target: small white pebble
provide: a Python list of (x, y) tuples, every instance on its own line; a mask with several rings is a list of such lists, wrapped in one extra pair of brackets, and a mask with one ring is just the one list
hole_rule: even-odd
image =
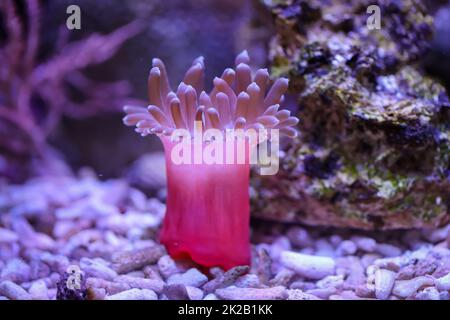
[(14, 300), (31, 300), (31, 295), (24, 289), (18, 285), (11, 281), (4, 281), (0, 283), (0, 295), (6, 296), (8, 298)]
[(174, 274), (181, 272), (174, 260), (168, 255), (164, 255), (159, 259), (157, 263), (159, 268), (160, 273), (164, 276), (163, 277), (167, 279), (169, 277)]
[(283, 251), (280, 257), (280, 262), (286, 267), (291, 269), (300, 275), (312, 279), (321, 279), (329, 275), (334, 274), (335, 270), (335, 262), (332, 258), (326, 257), (321, 257), (309, 255), (302, 254), (289, 251)]
[(202, 300), (203, 296), (203, 292), (201, 289), (194, 287), (190, 286), (186, 286), (186, 290), (190, 300)]
[(448, 273), (448, 274), (442, 277), (435, 279), (435, 284), (439, 291), (449, 291), (450, 289), (450, 273)]
[(396, 281), (393, 289), (393, 293), (398, 296), (404, 298), (412, 297), (417, 291), (417, 290), (423, 286), (430, 286), (434, 284), (433, 278), (425, 276), (421, 276), (410, 280), (398, 280)]
[(374, 276), (375, 288), (375, 294), (378, 300), (379, 299), (384, 300), (388, 298), (391, 293), (394, 286), (396, 276), (395, 272), (389, 270), (383, 269), (377, 269), (375, 272)]
[(377, 244), (375, 251), (380, 254), (386, 257), (396, 257), (401, 255), (402, 254), (402, 250), (394, 245), (386, 244), (382, 243), (384, 244)]
[(418, 292), (415, 296), (416, 299), (419, 300), (440, 300), (440, 295), (438, 290), (434, 287), (427, 287), (422, 290)]
[(140, 289), (134, 288), (129, 290), (128, 290), (109, 296), (108, 296), (104, 299), (109, 300), (157, 300), (157, 296), (155, 292), (151, 290), (147, 289)]
[(354, 242), (349, 240), (343, 240), (338, 246), (336, 250), (338, 255), (340, 256), (353, 255), (355, 254), (358, 248)]
[(44, 280), (37, 280), (31, 284), (31, 286), (29, 290), (30, 295), (33, 300), (45, 300), (49, 299), (47, 286)]
[(104, 279), (110, 281), (114, 279), (118, 275), (117, 272), (112, 269), (106, 265), (106, 263), (101, 262), (98, 260), (91, 259), (87, 258), (82, 258), (80, 261), (80, 266), (81, 268), (86, 274), (88, 276)]
[(202, 273), (196, 269), (194, 268), (189, 269), (189, 270), (182, 274), (175, 274), (171, 276), (167, 279), (167, 283), (170, 284), (182, 284), (186, 286), (200, 287), (201, 286), (208, 281), (208, 278)]
[(218, 298), (215, 294), (211, 293), (207, 295), (206, 295), (203, 300), (218, 300)]

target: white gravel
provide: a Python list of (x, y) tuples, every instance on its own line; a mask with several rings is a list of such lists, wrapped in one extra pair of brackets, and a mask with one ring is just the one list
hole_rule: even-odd
[(260, 223), (252, 229), (252, 266), (239, 266), (226, 271), (214, 267), (208, 272), (189, 262), (173, 260), (158, 242), (157, 236), (165, 211), (165, 205), (156, 198), (148, 198), (141, 192), (131, 187), (123, 180), (99, 181), (93, 173), (84, 170), (79, 177), (33, 179), (20, 186), (4, 185), (0, 197), (0, 243), (0, 299), (56, 299), (58, 289), (67, 285), (61, 278), (69, 267), (79, 269), (82, 287), (88, 299), (126, 300), (185, 299), (191, 300), (242, 299), (287, 299), (291, 300), (342, 299), (388, 299), (449, 300), (450, 284), (450, 225), (434, 230), (421, 230), (378, 232), (363, 232), (276, 224), (268, 222)]

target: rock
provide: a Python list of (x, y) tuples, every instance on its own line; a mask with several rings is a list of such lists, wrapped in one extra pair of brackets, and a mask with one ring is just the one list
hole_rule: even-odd
[[(145, 278), (147, 274), (148, 275), (156, 276), (152, 273), (151, 275), (148, 271), (151, 266), (148, 266), (143, 269), (147, 268), (147, 272), (141, 271), (133, 271), (126, 274), (126, 276), (138, 278)], [(161, 280), (160, 277), (159, 280)], [(152, 268), (151, 270), (153, 270)]]
[(309, 247), (313, 245), (313, 241), (309, 235), (307, 231), (302, 228), (298, 227), (293, 227), (287, 232), (287, 236), (291, 242), (291, 243), (300, 248), (302, 248)]
[(28, 290), (30, 295), (33, 300), (48, 300), (49, 298), (47, 285), (46, 285), (45, 281), (41, 280), (36, 280), (38, 281), (33, 282), (29, 290)]
[(81, 269), (85, 272), (87, 276), (99, 278), (111, 281), (112, 280), (117, 277), (117, 272), (110, 268), (106, 265), (106, 262), (98, 260), (86, 258), (82, 258), (80, 261), (80, 265)]
[(117, 253), (113, 257), (113, 267), (119, 274), (126, 273), (139, 269), (141, 269), (147, 265), (153, 264), (157, 262), (164, 254), (165, 250), (162, 246), (150, 246), (152, 247), (147, 247), (133, 250), (129, 250)]
[(315, 283), (311, 282), (307, 282), (300, 280), (292, 282), (289, 286), (289, 289), (305, 291), (310, 290), (316, 288), (316, 287)]
[(0, 275), (0, 279), (5, 280), (10, 280), (16, 283), (21, 283), (29, 280), (30, 272), (31, 270), (28, 264), (27, 264), (21, 259), (12, 259), (7, 262), (5, 267), (1, 271)]
[(132, 288), (147, 289), (149, 289), (157, 293), (163, 292), (162, 291), (165, 284), (162, 280), (133, 277), (125, 275), (122, 275), (115, 278), (114, 281), (118, 283), (124, 283), (128, 285)]
[(104, 300), (106, 296), (106, 290), (103, 288), (88, 288), (87, 293), (87, 299), (90, 300)]
[(49, 276), (51, 272), (51, 270), (49, 266), (45, 263), (41, 261), (36, 260), (32, 260), (29, 265), (30, 267), (30, 271), (29, 278), (32, 280), (45, 278)]
[(450, 291), (450, 273), (448, 273), (448, 274), (442, 277), (435, 279), (435, 284), (438, 290), (443, 291)]
[(450, 295), (449, 291), (443, 291), (439, 292), (440, 301), (441, 300), (450, 300)]
[(167, 278), (176, 273), (178, 273), (184, 271), (180, 269), (172, 258), (168, 255), (165, 255), (160, 258), (159, 259), (157, 265), (158, 263), (159, 270), (163, 276), (163, 277), (167, 279)]
[(265, 248), (257, 248), (256, 252), (257, 254), (256, 264), (256, 268), (255, 272), (258, 276), (261, 282), (267, 284), (268, 280), (272, 278), (272, 260), (268, 252)]
[(287, 286), (295, 275), (295, 272), (289, 269), (282, 269), (276, 274), (274, 278), (269, 281), (270, 286), (279, 286), (279, 285), (283, 286)]
[(321, 289), (330, 288), (335, 288), (340, 289), (344, 283), (344, 276), (340, 275), (331, 275), (333, 276), (328, 276), (320, 280), (316, 283), (317, 288)]
[(39, 257), (40, 260), (45, 263), (50, 267), (52, 271), (59, 273), (64, 273), (70, 265), (69, 260), (66, 256), (58, 254), (54, 255), (48, 252), (43, 252)]
[(12, 221), (12, 228), (16, 233), (20, 241), (25, 247), (30, 248), (35, 248), (43, 250), (50, 251), (54, 249), (55, 245), (55, 241), (49, 236), (43, 233), (35, 232), (32, 226), (28, 222), (28, 221), (22, 218), (14, 218)]
[(190, 300), (190, 297), (187, 290), (187, 287), (181, 284), (170, 284), (163, 287), (163, 295), (167, 297), (167, 299), (172, 300)]
[(18, 237), (16, 233), (10, 230), (4, 228), (0, 228), (0, 243), (9, 243), (16, 242), (18, 239)]
[(400, 256), (402, 252), (401, 249), (395, 246), (388, 244), (377, 244), (375, 251), (382, 255), (386, 257), (395, 257)]
[(307, 292), (305, 293), (310, 294), (317, 297), (321, 299), (327, 299), (332, 295), (336, 294), (338, 291), (336, 288), (332, 287), (328, 287), (324, 288), (318, 288), (305, 291)]
[(420, 300), (440, 300), (440, 294), (438, 290), (434, 287), (427, 287), (422, 290), (415, 295), (415, 299)]
[(211, 294), (207, 294), (204, 298), (203, 300), (218, 300), (218, 298), (215, 294), (209, 293)]
[(348, 257), (336, 258), (336, 274), (341, 275), (346, 277), (345, 285), (354, 288), (361, 284), (366, 282), (365, 271), (360, 259), (354, 256), (346, 256)]
[(370, 229), (432, 228), (449, 223), (448, 206), (450, 195), (450, 181), (447, 176), (448, 164), (447, 154), (450, 146), (448, 131), (448, 112), (442, 117), (442, 105), (448, 106), (448, 96), (445, 87), (429, 76), (416, 63), (425, 58), (433, 37), (432, 9), (421, 1), (397, 0), (378, 3), (383, 14), (383, 32), (367, 32), (367, 3), (339, 0), (325, 6), (321, 2), (295, 1), (264, 1), (274, 23), (275, 31), (268, 54), (273, 77), (288, 76), (293, 108), (298, 107), (295, 115), (302, 119), (297, 126), (301, 134), (287, 145), (280, 157), (280, 170), (276, 176), (252, 175), (252, 186), (257, 191), (252, 197), (252, 215), (282, 222), (301, 222), (305, 224)]
[(140, 289), (135, 288), (115, 294), (114, 295), (106, 296), (105, 300), (157, 300), (157, 296), (156, 293), (151, 290), (145, 289)]
[(240, 287), (255, 288), (260, 287), (261, 284), (260, 283), (259, 277), (255, 274), (247, 274), (238, 278), (234, 284), (236, 287)]
[(0, 284), (0, 296), (4, 296), (12, 300), (31, 300), (32, 298), (31, 296), (28, 292), (18, 285), (11, 281), (7, 280), (8, 281), (2, 281)]
[(208, 293), (215, 291), (217, 289), (221, 288), (226, 287), (234, 283), (239, 277), (243, 275), (249, 271), (249, 267), (247, 266), (239, 266), (232, 268), (226, 272), (222, 273), (217, 276), (212, 280), (206, 283), (203, 287), (204, 291)]
[(126, 235), (129, 230), (136, 229), (142, 229), (153, 228), (157, 227), (160, 223), (160, 218), (156, 216), (146, 213), (129, 211), (124, 214), (120, 215), (109, 215), (99, 220), (97, 224), (97, 227), (102, 229), (109, 230), (121, 235)]
[(306, 293), (301, 290), (297, 289), (289, 289), (288, 291), (287, 289), (288, 296), (287, 300), (321, 300), (321, 299), (312, 294)]
[(129, 290), (132, 287), (128, 284), (123, 282), (114, 282), (108, 281), (103, 279), (90, 277), (91, 278), (87, 278), (86, 282), (86, 286), (89, 288), (98, 289), (98, 288), (105, 289), (106, 293), (109, 295), (113, 295), (123, 291)]
[(240, 288), (232, 286), (225, 288), (216, 290), (215, 293), (219, 298), (227, 300), (282, 300), (287, 299), (288, 295), (285, 288), (280, 286), (276, 287), (268, 288)]
[(356, 245), (358, 249), (369, 253), (373, 252), (376, 250), (377, 244), (375, 240), (371, 238), (367, 237), (357, 236), (355, 236), (351, 238), (352, 240)]
[(317, 239), (315, 242), (315, 248), (316, 250), (315, 255), (319, 256), (330, 257), (332, 258), (335, 257), (335, 250), (333, 246), (326, 240), (328, 239)]
[(355, 254), (358, 248), (354, 242), (349, 240), (343, 240), (338, 246), (336, 250), (337, 255), (342, 256)]
[(399, 280), (395, 281), (394, 287), (393, 290), (393, 294), (403, 298), (407, 298), (411, 297), (416, 293), (418, 289), (424, 286), (430, 286), (434, 284), (434, 282), (432, 278), (427, 276), (422, 276), (409, 280)]
[(441, 228), (435, 229), (431, 229), (425, 230), (424, 235), (429, 242), (435, 243), (446, 240), (450, 232), (450, 224), (447, 225)]
[(170, 284), (182, 284), (186, 286), (200, 287), (208, 281), (208, 278), (203, 274), (195, 268), (192, 268), (182, 274), (175, 274), (171, 276), (167, 279), (167, 283)]
[(375, 295), (377, 299), (385, 300), (388, 298), (392, 291), (395, 282), (396, 276), (395, 272), (389, 270), (383, 269), (379, 269), (375, 271), (374, 279), (375, 281)]
[(334, 274), (335, 270), (335, 262), (332, 258), (326, 257), (320, 257), (302, 254), (288, 251), (281, 252), (280, 263), (286, 267), (291, 269), (300, 275), (312, 279), (320, 279), (326, 276)]
[(195, 287), (189, 286), (186, 287), (186, 288), (189, 299), (190, 300), (202, 300), (203, 296), (203, 291), (200, 289)]
[(144, 277), (151, 279), (163, 280), (158, 268), (156, 265), (152, 265), (154, 266), (147, 266), (143, 268), (143, 271)]

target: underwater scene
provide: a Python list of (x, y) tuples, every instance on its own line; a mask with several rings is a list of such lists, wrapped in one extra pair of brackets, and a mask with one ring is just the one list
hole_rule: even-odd
[[(212, 316), (213, 309), (189, 306), (190, 300), (450, 300), (450, 0), (165, 0), (0, 0), (0, 300), (185, 300), (177, 315)], [(261, 311), (261, 305), (244, 314), (271, 314), (270, 305)]]

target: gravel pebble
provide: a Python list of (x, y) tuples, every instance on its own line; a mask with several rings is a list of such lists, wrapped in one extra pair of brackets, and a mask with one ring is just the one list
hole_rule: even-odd
[(146, 265), (150, 265), (156, 262), (163, 256), (165, 251), (162, 246), (153, 246), (151, 247), (141, 248), (127, 251), (119, 252), (113, 256), (114, 269), (120, 274), (130, 272), (145, 267)]
[(269, 288), (240, 288), (233, 286), (221, 289), (217, 289), (215, 293), (219, 298), (227, 300), (282, 300), (287, 299), (288, 295), (285, 287), (280, 286)]
[(160, 258), (159, 259), (157, 265), (158, 263), (159, 270), (163, 276), (166, 279), (172, 275), (183, 271), (178, 266), (172, 258), (168, 255), (165, 255)]
[(124, 283), (130, 286), (131, 288), (148, 289), (152, 290), (158, 293), (162, 292), (163, 288), (165, 284), (162, 280), (152, 279), (150, 279), (135, 277), (124, 275), (122, 275), (115, 278), (113, 282), (120, 283)]
[(189, 299), (190, 300), (202, 300), (204, 294), (202, 290), (198, 288), (190, 286), (187, 286), (186, 289)]
[(40, 280), (33, 282), (29, 290), (29, 294), (30, 294), (32, 299), (35, 300), (46, 300), (49, 298), (48, 289), (46, 284), (44, 280)]
[(135, 288), (125, 291), (112, 295), (106, 297), (105, 300), (157, 300), (158, 297), (154, 291), (146, 289), (140, 289)]
[(386, 257), (395, 257), (400, 256), (402, 252), (401, 249), (393, 245), (382, 243), (384, 244), (377, 244), (375, 250), (377, 252), (382, 255)]
[(105, 289), (103, 288), (88, 288), (87, 293), (88, 300), (104, 300), (106, 296), (107, 293)]
[(421, 276), (410, 280), (398, 280), (396, 281), (393, 289), (393, 293), (398, 296), (404, 298), (409, 298), (413, 296), (417, 291), (420, 288), (424, 286), (430, 286), (434, 284), (433, 278), (425, 276)]
[(287, 300), (322, 300), (316, 296), (312, 294), (306, 293), (301, 290), (297, 289), (288, 289), (286, 291), (288, 295)]
[(232, 268), (226, 272), (216, 273), (218, 275), (214, 279), (206, 283), (202, 288), (208, 293), (213, 292), (214, 290), (228, 286), (234, 283), (239, 277), (243, 275), (249, 271), (249, 266), (238, 266), (233, 268)]
[(342, 256), (348, 255), (352, 255), (356, 253), (357, 249), (358, 249), (356, 244), (352, 241), (348, 240), (343, 240), (338, 246), (336, 250), (337, 255)]
[(186, 286), (185, 286), (181, 284), (170, 284), (163, 287), (163, 294), (167, 299), (172, 300), (190, 300), (190, 297), (187, 290)]
[(440, 300), (440, 294), (438, 290), (434, 287), (426, 287), (415, 295), (415, 299), (420, 300)]
[(31, 295), (25, 290), (20, 286), (11, 281), (7, 280), (8, 281), (2, 281), (0, 284), (0, 295), (2, 295), (12, 300), (31, 300)]
[(110, 281), (117, 277), (117, 272), (107, 266), (105, 262), (98, 259), (96, 260), (91, 259), (87, 258), (82, 258), (80, 261), (80, 267), (86, 274), (86, 276), (94, 277), (104, 279)]
[(31, 270), (30, 266), (21, 259), (15, 258), (17, 259), (12, 259), (8, 261), (6, 265), (1, 271), (0, 275), (0, 279), (5, 280), (10, 280), (16, 283), (21, 283), (29, 280), (29, 277)]
[(93, 289), (101, 288), (106, 290), (107, 294), (112, 295), (113, 295), (120, 292), (128, 290), (132, 287), (126, 283), (114, 282), (98, 278), (93, 278), (91, 277), (86, 279), (86, 286), (89, 288), (95, 288)]
[(219, 300), (217, 296), (215, 294), (211, 293), (209, 294), (207, 294), (204, 298), (203, 300)]
[(435, 280), (436, 287), (440, 290), (443, 291), (449, 291), (450, 289), (450, 273), (448, 273), (448, 274)]
[(450, 280), (450, 224), (434, 230), (420, 230), (375, 232), (264, 223), (252, 225), (252, 266), (239, 266), (226, 271), (216, 267), (207, 271), (190, 262), (173, 260), (158, 242), (157, 236), (166, 206), (156, 198), (147, 199), (145, 194), (129, 186), (127, 182), (121, 179), (104, 181), (98, 180), (95, 173), (84, 171), (79, 176), (55, 178), (36, 178), (18, 186), (4, 185), (0, 197), (0, 207), (7, 212), (0, 220), (0, 299), (56, 299), (58, 285), (68, 270), (78, 266), (86, 278), (80, 297), (94, 300), (111, 299), (263, 299), (285, 299), (300, 300), (323, 299), (389, 299), (449, 300)]
[(384, 269), (380, 269), (375, 271), (374, 277), (375, 291), (375, 295), (377, 299), (379, 299), (384, 300), (388, 298), (392, 291), (396, 277), (396, 273), (392, 271)]
[(332, 258), (326, 257), (321, 257), (302, 254), (289, 251), (284, 251), (281, 255), (280, 260), (281, 264), (291, 269), (300, 275), (312, 279), (321, 279), (328, 275), (334, 274), (335, 270), (335, 262)]
[(200, 287), (208, 281), (208, 278), (202, 273), (198, 270), (194, 268), (189, 269), (189, 270), (182, 274), (175, 274), (171, 276), (167, 279), (167, 283), (170, 284), (182, 284), (186, 286)]

